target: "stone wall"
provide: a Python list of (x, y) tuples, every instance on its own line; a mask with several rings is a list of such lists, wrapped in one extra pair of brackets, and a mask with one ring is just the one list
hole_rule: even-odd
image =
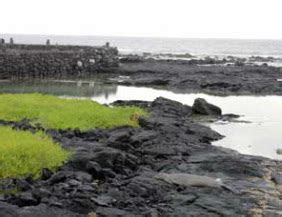
[(106, 46), (97, 47), (83, 46), (44, 45), (31, 45), (9, 44), (0, 44), (0, 79), (8, 79), (16, 77), (34, 78), (53, 77), (63, 77), (73, 75), (73, 76), (87, 74), (92, 74), (100, 71), (107, 70), (113, 67), (117, 67), (119, 63), (118, 56), (118, 52), (117, 48)]

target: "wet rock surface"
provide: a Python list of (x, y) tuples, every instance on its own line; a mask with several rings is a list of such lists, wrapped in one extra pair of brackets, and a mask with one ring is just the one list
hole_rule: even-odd
[[(282, 188), (282, 162), (267, 159), (260, 157), (241, 155), (231, 150), (212, 146), (210, 142), (222, 138), (219, 134), (204, 126), (200, 125), (192, 120), (192, 108), (164, 98), (159, 98), (152, 102), (135, 101), (131, 102), (121, 101), (114, 103), (120, 105), (139, 105), (151, 111), (149, 117), (140, 119), (140, 128), (122, 127), (111, 129), (99, 129), (83, 132), (76, 130), (45, 130), (49, 134), (65, 148), (75, 153), (72, 158), (54, 174), (44, 169), (42, 179), (35, 181), (29, 178), (18, 180), (13, 179), (2, 181), (1, 190), (9, 189), (16, 185), (21, 187), (21, 191), (15, 194), (9, 193), (0, 196), (0, 216), (11, 217), (34, 216), (38, 217), (75, 216), (129, 216), (148, 216), (152, 217), (165, 216), (281, 216), (282, 210), (281, 202)], [(37, 127), (30, 127), (27, 122), (17, 124), (13, 123), (1, 122), (1, 124), (8, 124), (20, 129), (36, 131)], [(165, 178), (160, 179), (164, 173), (170, 181)]]
[(282, 82), (278, 82), (277, 79), (282, 79), (282, 73), (281, 68), (277, 68), (265, 65), (249, 65), (236, 63), (238, 59), (234, 59), (231, 65), (211, 64), (202, 64), (198, 61), (194, 64), (188, 61), (182, 60), (140, 60), (137, 62), (122, 62), (117, 70), (114, 71), (112, 76), (125, 75), (130, 77), (121, 81), (110, 80), (109, 83), (116, 83), (128, 85), (157, 86), (176, 92), (184, 93), (191, 92), (201, 92), (219, 95), (235, 95), (258, 94), (262, 95), (271, 94), (282, 95)]

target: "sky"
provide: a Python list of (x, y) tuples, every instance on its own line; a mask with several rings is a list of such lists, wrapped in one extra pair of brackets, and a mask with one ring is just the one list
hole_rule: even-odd
[(78, 35), (128, 36), (151, 37), (204, 38), (280, 39), (282, 39), (282, 0), (1, 0), (0, 27), (0, 33), (37, 34)]

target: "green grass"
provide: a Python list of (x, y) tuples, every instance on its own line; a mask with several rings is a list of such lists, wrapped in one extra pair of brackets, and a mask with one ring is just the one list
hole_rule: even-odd
[[(137, 107), (116, 107), (112, 108), (97, 103), (90, 100), (70, 99), (64, 99), (49, 95), (35, 94), (0, 94), (0, 120), (11, 121), (22, 121), (24, 118), (30, 120), (32, 124), (39, 124), (46, 128), (60, 129), (77, 128), (81, 130), (86, 130), (96, 128), (109, 128), (126, 125), (133, 126), (138, 126), (138, 117), (142, 115), (148, 115), (145, 111)], [(53, 171), (60, 166), (70, 157), (70, 153), (62, 149), (59, 144), (54, 143), (52, 139), (43, 132), (38, 132), (34, 134), (26, 131), (16, 131), (8, 127), (0, 126), (0, 179), (11, 178), (22, 178), (31, 175), (35, 178), (39, 178), (43, 168), (48, 168)]]
[(40, 124), (44, 127), (57, 129), (78, 128), (82, 130), (86, 130), (96, 128), (110, 128), (124, 125), (133, 126), (138, 126), (138, 117), (141, 115), (146, 115), (145, 111), (137, 107), (117, 107), (111, 108), (90, 100), (72, 99), (64, 99), (49, 95), (35, 94), (0, 94), (0, 119), (8, 121), (20, 121), (24, 119), (30, 119), (32, 124)]
[(49, 137), (42, 132), (37, 132), (36, 134), (26, 131), (16, 131), (8, 127), (0, 126), (0, 179), (7, 178), (22, 178), (31, 175), (35, 178), (39, 178), (41, 174), (43, 168), (47, 168), (53, 171), (60, 166), (70, 157), (70, 153), (64, 150)]

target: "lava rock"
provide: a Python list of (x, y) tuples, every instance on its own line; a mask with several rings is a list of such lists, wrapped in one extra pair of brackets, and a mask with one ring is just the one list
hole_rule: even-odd
[(204, 99), (202, 98), (197, 98), (194, 102), (193, 106), (192, 107), (192, 112), (193, 114), (202, 115), (207, 115), (220, 116), (222, 114), (222, 110), (219, 107), (209, 103)]
[(64, 209), (60, 209), (55, 207), (50, 207), (46, 205), (42, 204), (41, 204), (37, 206), (26, 207), (23, 209), (19, 209), (17, 217), (63, 217), (81, 217), (82, 215)]
[(53, 174), (53, 172), (46, 168), (45, 167), (42, 171), (42, 180), (48, 180)]
[(16, 196), (13, 198), (11, 198), (11, 203), (16, 205), (20, 207), (30, 206), (34, 206), (39, 204), (40, 202), (39, 200), (34, 197), (33, 196), (30, 192), (26, 192), (24, 193), (19, 194), (21, 195)]
[(25, 180), (16, 180), (16, 184), (17, 188), (21, 191), (26, 191), (32, 189), (32, 185), (31, 185)]
[[(280, 206), (281, 194), (281, 180), (282, 169), (281, 162), (259, 157), (243, 155), (231, 150), (214, 146), (211, 142), (221, 138), (219, 134), (207, 127), (197, 123), (191, 115), (192, 108), (162, 97), (152, 102), (145, 102), (150, 115), (140, 118), (140, 128), (120, 127), (112, 129), (94, 129), (90, 131), (75, 133), (70, 130), (58, 131), (50, 135), (55, 141), (59, 141), (65, 149), (72, 151), (73, 155), (69, 161), (47, 180), (40, 180), (24, 179), (33, 188), (20, 193), (16, 196), (8, 193), (0, 197), (0, 216), (39, 217), (64, 216), (68, 217), (85, 216), (91, 212), (99, 217), (106, 216), (133, 216), (137, 217), (148, 216), (154, 217), (161, 216), (254, 216), (253, 209), (268, 216), (282, 211)], [(159, 173), (166, 174), (183, 174), (186, 178), (183, 186), (178, 179), (170, 183), (155, 178)], [(218, 178), (225, 184), (219, 187), (209, 187), (205, 181), (199, 186), (199, 182), (204, 177)], [(15, 179), (10, 179), (0, 186), (0, 190), (11, 190), (10, 186), (15, 185)], [(190, 185), (191, 179), (186, 174), (197, 174), (197, 184)], [(266, 201), (266, 206), (260, 206), (263, 198), (271, 198), (271, 201)], [(124, 148), (124, 142), (129, 148)], [(14, 123), (6, 123), (10, 126)]]
[(18, 208), (17, 206), (9, 204), (10, 203), (0, 202), (0, 216), (3, 217), (20, 217), (17, 212)]

